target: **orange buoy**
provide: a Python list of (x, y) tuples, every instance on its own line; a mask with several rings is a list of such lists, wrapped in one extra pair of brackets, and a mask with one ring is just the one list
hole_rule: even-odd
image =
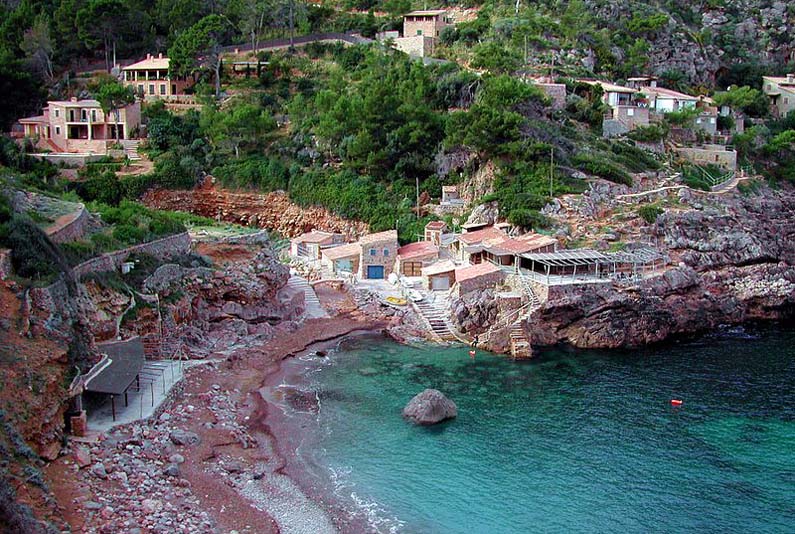
[(679, 399), (672, 399), (671, 401), (671, 405), (674, 406), (681, 406), (683, 403), (683, 401)]
[(474, 359), (475, 355), (476, 355), (476, 351), (474, 350), (470, 350), (469, 353), (470, 357)]

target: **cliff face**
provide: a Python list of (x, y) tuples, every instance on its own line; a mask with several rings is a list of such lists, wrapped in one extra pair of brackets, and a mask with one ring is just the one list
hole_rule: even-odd
[(157, 189), (147, 192), (142, 199), (143, 203), (152, 208), (184, 211), (218, 220), (271, 230), (288, 237), (293, 237), (314, 229), (342, 233), (354, 239), (368, 232), (368, 225), (362, 222), (346, 220), (321, 207), (302, 207), (291, 202), (284, 192), (261, 193), (249, 193), (226, 190), (213, 185), (211, 178), (207, 178), (202, 185), (192, 190), (180, 191)]
[[(650, 72), (657, 75), (677, 71), (683, 74), (693, 84), (711, 85), (721, 70), (734, 63), (762, 64), (782, 66), (795, 60), (795, 37), (792, 30), (795, 26), (795, 13), (789, 3), (779, 0), (726, 0), (722, 2), (692, 3), (677, 0), (661, 5), (641, 5), (619, 0), (585, 0), (589, 11), (608, 28), (624, 33), (643, 17), (663, 16), (664, 23), (650, 26), (637, 24), (632, 36), (644, 38), (648, 43), (647, 57)], [(615, 46), (610, 52), (618, 64), (627, 59), (623, 50)], [(593, 51), (585, 56), (586, 63), (593, 60), (595, 55)]]
[(761, 194), (748, 196), (735, 195), (703, 209), (667, 213), (660, 216), (652, 230), (667, 247), (669, 255), (679, 265), (661, 275), (647, 279), (635, 287), (620, 290), (611, 284), (551, 288), (548, 302), (533, 315), (526, 325), (531, 342), (540, 346), (563, 342), (579, 347), (604, 347), (635, 346), (660, 341), (672, 335), (698, 332), (724, 324), (734, 324), (753, 319), (783, 319), (792, 317), (795, 310), (795, 221), (795, 191), (788, 189), (766, 190)]

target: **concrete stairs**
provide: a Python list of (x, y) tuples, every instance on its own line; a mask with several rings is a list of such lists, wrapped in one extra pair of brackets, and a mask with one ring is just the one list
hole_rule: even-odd
[(426, 323), (432, 333), (442, 341), (456, 341), (457, 339), (452, 330), (449, 324), (449, 312), (442, 299), (435, 299), (432, 301), (428, 298), (412, 304)]
[(293, 275), (288, 279), (287, 286), (293, 289), (304, 293), (305, 301), (305, 310), (304, 317), (309, 319), (318, 318), (327, 318), (329, 315), (322, 306), (314, 290), (307, 280), (297, 275)]
[(121, 140), (120, 142), (123, 148), (126, 157), (131, 161), (138, 161), (142, 159), (138, 151), (140, 140), (134, 139), (129, 140)]
[(510, 337), (511, 355), (514, 359), (521, 359), (528, 358), (532, 356), (531, 346), (523, 328), (522, 323), (526, 319), (526, 315), (524, 314), (511, 325), (509, 336)]

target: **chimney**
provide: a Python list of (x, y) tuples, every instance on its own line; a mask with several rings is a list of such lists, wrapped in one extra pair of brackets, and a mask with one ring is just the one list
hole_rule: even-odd
[(71, 102), (76, 102), (78, 101), (77, 97), (73, 96), (70, 99)]
[(795, 83), (795, 74), (791, 73), (790, 73), (786, 75), (787, 84), (788, 83)]
[(656, 79), (652, 79), (650, 82), (650, 87), (655, 88), (657, 87), (657, 81)]
[(158, 55), (158, 59), (163, 59), (163, 54), (161, 51)]
[(152, 59), (152, 55), (149, 53), (148, 52), (146, 59), (148, 60)]

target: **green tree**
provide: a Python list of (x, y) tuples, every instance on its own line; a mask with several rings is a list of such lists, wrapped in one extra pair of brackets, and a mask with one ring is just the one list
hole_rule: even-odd
[(50, 83), (53, 79), (53, 64), (52, 59), (54, 50), (53, 43), (50, 32), (50, 19), (45, 13), (37, 17), (32, 27), (25, 32), (20, 46), (24, 52), (29, 62), (37, 72), (40, 72)]
[(763, 115), (767, 110), (767, 97), (760, 91), (747, 86), (738, 87), (732, 86), (723, 92), (717, 92), (713, 97), (716, 104), (720, 106), (726, 105), (735, 110), (741, 111), (747, 114), (755, 116)]
[(511, 73), (518, 69), (521, 64), (521, 59), (514, 53), (495, 41), (490, 41), (476, 46), (474, 50), (474, 56), (470, 66), (475, 68), (484, 69), (496, 74)]
[(231, 32), (232, 27), (227, 19), (218, 15), (208, 15), (187, 30), (180, 34), (169, 49), (170, 63), (169, 67), (171, 76), (184, 77), (193, 76), (203, 68), (208, 68), (213, 71), (215, 86), (215, 98), (220, 98), (220, 86), (222, 59), (222, 42)]
[(207, 106), (203, 112), (201, 124), (203, 129), (207, 134), (211, 142), (214, 146), (231, 148), (237, 159), (240, 155), (241, 146), (255, 144), (262, 135), (276, 128), (275, 120), (271, 117), (258, 105), (247, 103), (238, 103), (231, 110), (219, 111)]
[(89, 0), (89, 2), (77, 12), (76, 21), (78, 37), (89, 49), (103, 44), (106, 70), (110, 72), (110, 52), (120, 38), (128, 30), (129, 4), (121, 0)]
[(135, 102), (135, 95), (132, 87), (123, 85), (113, 78), (108, 77), (101, 80), (98, 85), (95, 91), (95, 97), (106, 115), (113, 114), (115, 123), (115, 139), (118, 141), (120, 137), (119, 124), (120, 120), (119, 115), (120, 110), (126, 106)]

